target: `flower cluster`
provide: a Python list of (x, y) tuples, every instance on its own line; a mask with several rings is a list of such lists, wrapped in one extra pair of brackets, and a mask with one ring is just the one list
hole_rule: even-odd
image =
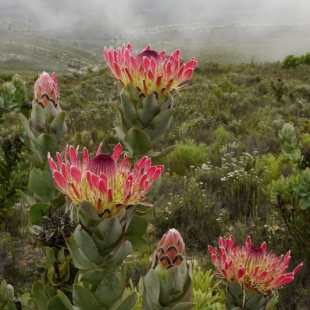
[(132, 83), (136, 88), (139, 95), (145, 96), (153, 91), (157, 96), (161, 97), (167, 92), (174, 90), (178, 90), (184, 87), (184, 83), (190, 78), (197, 64), (197, 62), (193, 56), (186, 64), (182, 64), (182, 59), (180, 56), (180, 51), (177, 50), (167, 58), (165, 50), (159, 53), (151, 49), (150, 45), (135, 57), (132, 53), (132, 49), (129, 43), (126, 48), (124, 45), (117, 50), (115, 50), (111, 47), (108, 49), (104, 48), (104, 56), (109, 68), (110, 73), (116, 82), (121, 84), (123, 87), (129, 83)]
[(280, 288), (284, 285), (293, 281), (295, 274), (300, 270), (303, 265), (301, 262), (292, 272), (286, 273), (291, 257), (289, 252), (284, 255), (278, 256), (272, 253), (267, 253), (267, 246), (265, 242), (260, 246), (252, 245), (250, 237), (247, 237), (245, 245), (234, 245), (234, 237), (231, 235), (229, 239), (219, 238), (219, 256), (218, 258), (216, 252), (210, 245), (208, 248), (212, 258), (212, 262), (216, 268), (219, 276), (224, 278), (230, 283), (233, 281), (237, 282), (243, 289), (254, 289), (259, 292), (265, 294), (269, 294), (273, 291)]
[(34, 102), (39, 105), (43, 108), (49, 103), (47, 102), (51, 102), (54, 104), (55, 108), (57, 108), (59, 104), (59, 89), (57, 83), (56, 75), (54, 72), (51, 77), (48, 73), (44, 72), (43, 73), (38, 75), (38, 78), (34, 86)]
[(123, 155), (120, 161), (119, 160), (123, 152), (120, 143), (114, 149), (112, 156), (101, 154), (101, 145), (99, 146), (95, 157), (90, 160), (87, 149), (83, 149), (82, 159), (78, 159), (78, 147), (68, 146), (65, 150), (64, 161), (59, 153), (56, 154), (56, 163), (48, 153), (48, 162), (53, 175), (55, 184), (69, 199), (75, 205), (79, 205), (84, 199), (96, 207), (97, 212), (101, 217), (106, 218), (115, 215), (119, 210), (128, 206), (140, 204), (148, 206), (152, 206), (152, 204), (146, 202), (147, 194), (151, 192), (155, 181), (159, 179), (164, 169), (163, 165), (151, 166), (151, 159), (145, 156), (137, 161), (131, 172), (131, 162), (127, 158), (126, 154)]

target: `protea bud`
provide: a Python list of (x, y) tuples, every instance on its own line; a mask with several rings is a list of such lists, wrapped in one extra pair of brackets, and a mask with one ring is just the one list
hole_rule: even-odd
[(112, 48), (104, 49), (104, 56), (107, 62), (111, 75), (119, 86), (119, 90), (121, 98), (121, 104), (110, 104), (114, 110), (118, 119), (116, 130), (118, 136), (123, 142), (129, 152), (130, 157), (139, 156), (146, 154), (151, 157), (160, 157), (164, 156), (174, 149), (174, 145), (161, 152), (154, 152), (153, 147), (155, 143), (166, 135), (169, 129), (172, 116), (174, 112), (173, 108), (176, 97), (176, 92), (183, 88), (185, 84), (191, 76), (197, 63), (193, 57), (187, 64), (182, 64), (182, 60), (179, 56), (179, 50), (175, 51), (170, 57), (165, 57), (165, 51), (158, 53), (150, 48), (150, 45), (136, 57), (132, 55), (132, 50), (130, 44), (125, 48), (124, 46), (116, 51)]
[(34, 91), (33, 110), (31, 114), (31, 121), (30, 126), (36, 136), (42, 133), (48, 133), (52, 135), (59, 142), (60, 138), (62, 138), (67, 129), (64, 120), (64, 112), (62, 112), (59, 103), (59, 89), (58, 87), (55, 73), (53, 73), (51, 77), (48, 73), (44, 72), (39, 75), (34, 87)]
[[(185, 254), (185, 245), (183, 239), (181, 235), (178, 231), (174, 229), (170, 229), (166, 234), (164, 234), (160, 242), (156, 251), (156, 256), (155, 265), (161, 264), (168, 269), (174, 266), (177, 266), (181, 264), (184, 258)], [(157, 266), (152, 266), (155, 267)]]
[(34, 89), (34, 104), (38, 104), (39, 105), (43, 108), (45, 108), (49, 102), (52, 102), (55, 108), (59, 110), (59, 90), (57, 82), (56, 74), (54, 72), (51, 77), (48, 73), (44, 72), (43, 73), (38, 75), (38, 78), (35, 84)]
[(143, 309), (151, 310), (158, 309), (192, 309), (196, 305), (191, 302), (192, 296), (191, 265), (186, 262), (185, 257), (185, 246), (181, 235), (176, 229), (171, 229), (165, 234), (164, 234), (157, 248), (154, 253), (152, 263), (152, 267), (143, 279), (143, 298), (142, 305)]
[(295, 275), (301, 268), (303, 264), (299, 264), (292, 272), (286, 273), (291, 257), (289, 251), (284, 255), (278, 256), (272, 253), (267, 253), (267, 246), (265, 242), (260, 246), (252, 245), (250, 237), (247, 237), (245, 245), (234, 245), (234, 238), (232, 235), (229, 239), (219, 238), (219, 256), (218, 258), (216, 252), (210, 245), (208, 248), (212, 258), (212, 262), (216, 268), (218, 276), (227, 280), (227, 303), (232, 307), (242, 307), (242, 309), (267, 309), (268, 304), (274, 295), (276, 290), (293, 281)]

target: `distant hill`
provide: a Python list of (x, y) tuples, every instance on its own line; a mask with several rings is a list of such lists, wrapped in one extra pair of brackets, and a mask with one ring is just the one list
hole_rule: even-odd
[(100, 43), (95, 44), (86, 40), (81, 41), (65, 38), (61, 39), (57, 39), (53, 36), (49, 37), (47, 33), (37, 28), (31, 23), (23, 23), (13, 22), (6, 20), (0, 20), (0, 71), (60, 71), (64, 72), (72, 70), (79, 70), (100, 65), (103, 65), (103, 58), (102, 53), (98, 54), (93, 50), (97, 47), (97, 51)]
[(283, 24), (267, 24), (261, 23), (243, 24), (239, 23), (217, 24), (210, 25), (205, 23), (189, 24), (179, 24), (137, 29), (129, 29), (111, 37), (99, 31), (96, 27), (83, 28), (83, 32), (75, 32), (71, 30), (55, 33), (41, 30), (33, 21), (26, 19), (22, 22), (15, 19), (3, 18), (0, 22), (0, 72), (43, 71), (53, 72), (84, 71), (89, 67), (100, 67), (105, 65), (102, 53), (104, 46), (117, 48), (125, 43), (130, 42), (137, 52), (143, 50), (150, 43), (153, 49), (160, 50), (165, 49), (169, 53), (173, 52), (176, 48), (180, 48), (182, 57), (186, 60), (194, 56), (200, 61), (215, 61), (225, 63), (279, 61), (289, 54), (300, 55), (310, 51), (310, 24), (306, 23)]

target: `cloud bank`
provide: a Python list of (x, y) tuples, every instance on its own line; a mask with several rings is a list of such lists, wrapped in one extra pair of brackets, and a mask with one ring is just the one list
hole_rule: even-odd
[(151, 1), (145, 0), (64, 0), (45, 1), (41, 0), (13, 0), (0, 4), (0, 13), (10, 12), (10, 14), (19, 13), (19, 15), (29, 19), (36, 23), (46, 31), (57, 31), (61, 32), (70, 31), (78, 32), (90, 28), (96, 29), (101, 36), (113, 35), (129, 29), (140, 29), (160, 26), (190, 23), (222, 24), (233, 23), (303, 23), (309, 21), (310, 4), (309, 0), (233, 0), (155, 0)]

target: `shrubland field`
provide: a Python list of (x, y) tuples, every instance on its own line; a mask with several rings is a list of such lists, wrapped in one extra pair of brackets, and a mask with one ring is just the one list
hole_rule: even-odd
[[(161, 188), (149, 217), (149, 229), (146, 237), (149, 243), (147, 251), (129, 262), (128, 275), (136, 283), (139, 275), (147, 270), (152, 250), (164, 232), (173, 227), (179, 230), (183, 236), (187, 249), (187, 256), (196, 261), (203, 269), (211, 269), (211, 264), (207, 246), (216, 244), (219, 236), (235, 235), (236, 243), (242, 243), (249, 234), (255, 244), (260, 244), (266, 240), (269, 249), (279, 255), (290, 250), (294, 267), (303, 260), (305, 266), (297, 275), (293, 283), (281, 292), (278, 309), (310, 309), (309, 265), (310, 261), (310, 122), (310, 66), (302, 62), (292, 68), (283, 68), (283, 62), (265, 62), (229, 63), (204, 61), (202, 50), (199, 63), (188, 86), (178, 98), (170, 132), (160, 143), (159, 149), (175, 143), (176, 149), (161, 162), (166, 167)], [(58, 42), (48, 42), (45, 49), (37, 48), (28, 39), (16, 38), (16, 42), (7, 42), (1, 37), (1, 49), (14, 56), (1, 63), (0, 85), (11, 80), (14, 74), (18, 72), (25, 81), (28, 94), (24, 104), (31, 102), (34, 82), (42, 71), (56, 71), (61, 97), (61, 107), (66, 113), (69, 130), (67, 140), (72, 144), (86, 147), (94, 153), (98, 145), (102, 141), (104, 151), (110, 152), (118, 141), (114, 129), (116, 121), (108, 103), (118, 100), (117, 89), (97, 53), (85, 52), (85, 44), (81, 50), (78, 43)], [(15, 240), (23, 236), (26, 244), (34, 241), (26, 232), (27, 212), (17, 212), (15, 190), (27, 187), (27, 164), (21, 159), (16, 159), (17, 164), (7, 167), (6, 147), (9, 141), (13, 145), (15, 136), (23, 131), (13, 107), (10, 111), (2, 111), (0, 140), (2, 147), (0, 151), (1, 164), (6, 163), (6, 170), (2, 170), (0, 200), (1, 231), (10, 233)], [(5, 277), (22, 292), (33, 279), (34, 274), (17, 266), (13, 260), (6, 270)], [(13, 59), (22, 43), (31, 60)], [(23, 285), (19, 277), (24, 277)], [(24, 114), (28, 113), (25, 105)]]

